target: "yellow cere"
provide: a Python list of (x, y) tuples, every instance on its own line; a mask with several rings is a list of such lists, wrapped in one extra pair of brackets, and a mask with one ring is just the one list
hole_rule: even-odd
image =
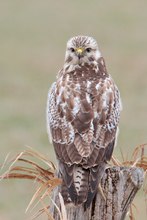
[(82, 48), (77, 48), (76, 51), (76, 52), (80, 54), (85, 50)]

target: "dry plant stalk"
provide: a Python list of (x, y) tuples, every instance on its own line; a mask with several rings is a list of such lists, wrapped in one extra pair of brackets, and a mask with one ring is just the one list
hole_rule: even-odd
[[(50, 196), (50, 194), (54, 188), (58, 186), (62, 182), (61, 179), (57, 178), (55, 174), (56, 170), (56, 169), (53, 163), (48, 160), (45, 156), (40, 153), (30, 148), (18, 154), (14, 159), (10, 160), (9, 164), (10, 164), (8, 169), (4, 174), (0, 176), (0, 179), (16, 179), (14, 178), (22, 179), (26, 179), (33, 180), (33, 182), (39, 182), (38, 187), (31, 200), (26, 210), (27, 212), (32, 206), (32, 211), (40, 202), (43, 207), (43, 209), (39, 210), (34, 216), (33, 218), (39, 217), (42, 213), (46, 213), (48, 217), (48, 219), (53, 220), (53, 219), (50, 212), (49, 211), (49, 206), (44, 204), (44, 201), (45, 197)], [(5, 167), (7, 163), (5, 159), (5, 161), (3, 165), (1, 165), (1, 169)], [(41, 167), (40, 163), (44, 164)]]
[[(38, 211), (33, 217), (33, 220), (45, 212), (49, 220), (54, 220), (49, 210), (49, 205), (44, 204), (44, 200), (46, 197), (50, 198), (51, 192), (61, 184), (61, 179), (57, 178), (56, 173), (56, 168), (53, 163), (48, 160), (45, 156), (40, 153), (29, 148), (29, 149), (25, 150), (19, 154), (12, 160), (8, 163), (10, 164), (8, 169), (0, 178), (1, 179), (13, 179), (15, 178), (32, 180), (39, 183), (37, 188), (26, 210), (28, 211), (32, 206), (32, 211), (39, 203), (44, 207)], [(136, 147), (132, 155), (130, 160), (125, 160), (123, 155), (123, 162), (120, 162), (114, 155), (112, 158), (112, 164), (121, 167), (125, 166), (132, 167), (139, 167), (143, 169), (145, 178), (144, 179), (144, 191), (145, 197), (147, 194), (147, 156), (145, 156), (145, 149), (147, 145), (145, 144)], [(61, 220), (65, 220), (67, 218), (66, 211), (63, 200), (61, 195), (58, 197), (60, 198), (61, 210), (60, 210), (55, 203), (54, 205), (58, 211)], [(130, 210), (130, 215), (129, 213), (130, 220), (136, 220), (133, 213), (133, 205), (131, 205)], [(1, 169), (6, 166), (8, 158), (7, 156), (3, 165), (1, 165)], [(41, 162), (44, 165), (40, 165)], [(43, 167), (46, 166), (46, 168)], [(54, 201), (51, 202), (54, 203)]]

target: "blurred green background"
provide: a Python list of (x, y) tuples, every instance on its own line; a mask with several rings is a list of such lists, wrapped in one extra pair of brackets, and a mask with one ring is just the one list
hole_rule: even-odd
[[(46, 155), (53, 161), (55, 161), (54, 153), (51, 145), (49, 145), (48, 138), (46, 132), (45, 110), (48, 89), (56, 77), (58, 70), (63, 66), (66, 42), (71, 37), (79, 34), (92, 36), (97, 39), (101, 51), (106, 61), (107, 69), (112, 75), (120, 90), (123, 103), (123, 111), (121, 115), (120, 128), (120, 133), (117, 147), (114, 154), (121, 158), (120, 148), (125, 156), (131, 155), (134, 147), (147, 142), (147, 39), (147, 0), (137, 1), (118, 0), (100, 1), (79, 0), (71, 1), (63, 0), (59, 1), (43, 0), (42, 1), (36, 0), (25, 1), (15, 0), (1, 0), (0, 3), (0, 163), (3, 163), (4, 159), (9, 152), (13, 155), (23, 150), (28, 145)], [(30, 213), (25, 214), (25, 210), (34, 192), (34, 187), (30, 181), (9, 180), (0, 182), (0, 220), (21, 220), (29, 219)], [(139, 210), (135, 212), (136, 219), (146, 220), (145, 201), (141, 190), (134, 201)]]

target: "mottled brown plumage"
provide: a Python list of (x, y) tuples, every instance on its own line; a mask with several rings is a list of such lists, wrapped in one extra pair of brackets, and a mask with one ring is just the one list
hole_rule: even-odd
[(104, 60), (99, 51), (96, 42), (93, 38), (85, 36), (78, 36), (69, 40), (67, 44), (67, 49), (65, 59), (65, 63), (63, 69), (59, 72), (56, 83), (53, 84), (48, 94), (47, 111), (47, 124), (55, 150), (59, 165), (59, 174), (63, 180), (62, 193), (65, 202), (71, 202), (75, 205), (84, 204), (86, 209), (88, 207), (93, 199), (100, 181), (104, 173), (107, 163), (111, 158), (116, 139), (120, 114), (121, 106), (119, 91), (111, 77), (107, 72)]

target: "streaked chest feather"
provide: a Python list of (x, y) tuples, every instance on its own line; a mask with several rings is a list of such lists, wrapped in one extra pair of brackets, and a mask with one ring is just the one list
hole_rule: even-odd
[(106, 108), (110, 104), (108, 100), (111, 95), (112, 97), (113, 91), (113, 85), (111, 80), (108, 75), (103, 76), (98, 73), (100, 72), (93, 68), (95, 67), (91, 68), (87, 66), (84, 66), (80, 68), (66, 74), (64, 74), (60, 77), (58, 79), (56, 89), (56, 102), (62, 109), (63, 113), (68, 113), (75, 116), (79, 111), (81, 107), (81, 102), (84, 101), (85, 105), (90, 105), (93, 109), (95, 117), (97, 117), (98, 113), (98, 107), (99, 109), (100, 110)]

